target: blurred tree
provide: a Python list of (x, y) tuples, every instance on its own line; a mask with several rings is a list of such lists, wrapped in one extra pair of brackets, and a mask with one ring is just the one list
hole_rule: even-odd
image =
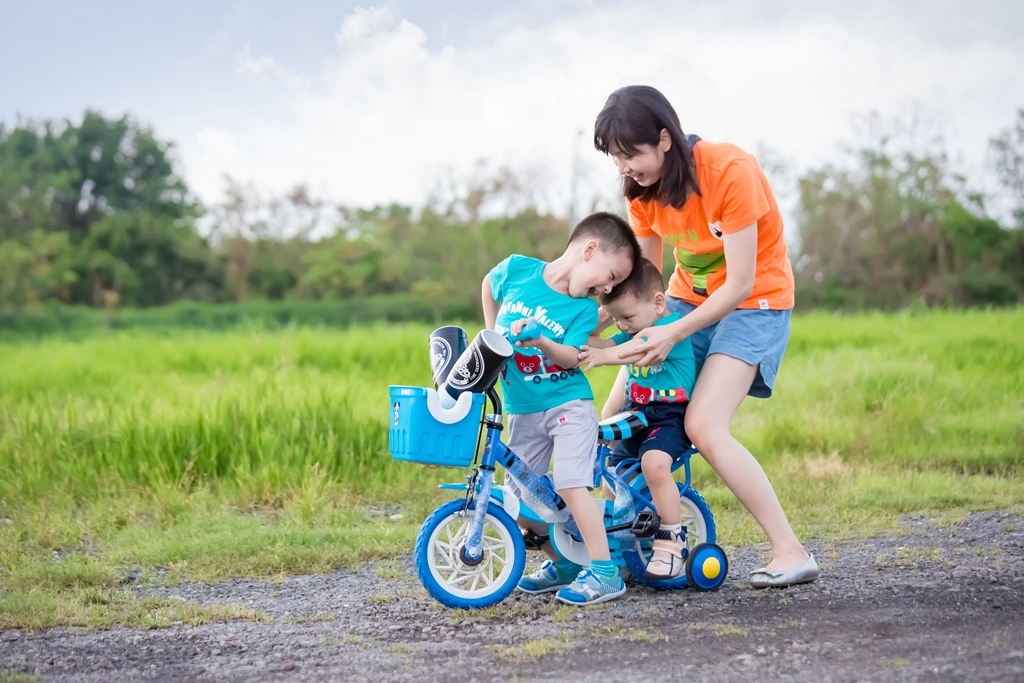
[(1017, 110), (1017, 118), (1014, 126), (1002, 132), (998, 137), (991, 140), (990, 145), (996, 154), (995, 166), (1002, 186), (1008, 195), (1016, 222), (1018, 228), (1024, 229), (1024, 108)]
[[(150, 129), (140, 126), (127, 116), (112, 120), (88, 110), (80, 123), (22, 122), (10, 131), (0, 125), (0, 240), (13, 241), (45, 262), (52, 263), (52, 245), (61, 244), (62, 253), (71, 252), (59, 268), (70, 262), (71, 273), (20, 285), (20, 291), (32, 290), (37, 300), (56, 299), (67, 303), (157, 305), (216, 287), (216, 266), (208, 247), (195, 231), (195, 219), (200, 209), (174, 171), (170, 155), (172, 144), (157, 140)], [(13, 280), (17, 271), (5, 267), (2, 279)], [(7, 254), (17, 253), (17, 247), (8, 245)], [(41, 282), (51, 282), (49, 290)]]
[(76, 281), (76, 275), (72, 267), (73, 256), (67, 233), (48, 233), (37, 229), (20, 239), (0, 240), (0, 318), (12, 315), (23, 307), (43, 301), (54, 296), (67, 300), (67, 290)]
[(871, 142), (852, 154), (852, 163), (844, 168), (830, 164), (801, 176), (798, 227), (801, 241), (794, 265), (799, 305), (857, 308), (898, 308), (918, 299), (930, 304), (1008, 303), (1020, 299), (1024, 291), (1007, 256), (1016, 238), (994, 220), (972, 214), (957, 198), (966, 194), (961, 181), (951, 173), (940, 140), (933, 139), (923, 146), (913, 130), (882, 131), (876, 118), (869, 127)]
[(324, 201), (313, 197), (304, 185), (296, 186), (282, 197), (265, 196), (252, 184), (243, 184), (226, 175), (226, 199), (211, 208), (204, 219), (217, 253), (225, 266), (227, 298), (242, 301), (252, 296), (270, 299), (281, 299), (293, 294), (297, 285), (306, 272), (305, 258), (315, 236), (334, 232), (337, 222), (337, 208)]

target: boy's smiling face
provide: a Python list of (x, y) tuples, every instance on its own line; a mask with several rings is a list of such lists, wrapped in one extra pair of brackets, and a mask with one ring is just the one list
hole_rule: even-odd
[(575, 298), (587, 298), (610, 292), (613, 287), (624, 280), (631, 272), (633, 265), (629, 250), (612, 251), (603, 249), (596, 240), (590, 240), (583, 246), (580, 261), (575, 267), (569, 285), (569, 295)]
[(639, 298), (632, 294), (624, 294), (613, 301), (605, 304), (604, 308), (613, 318), (620, 331), (633, 335), (644, 329), (652, 326), (665, 315), (666, 310), (664, 293), (657, 292), (654, 296)]

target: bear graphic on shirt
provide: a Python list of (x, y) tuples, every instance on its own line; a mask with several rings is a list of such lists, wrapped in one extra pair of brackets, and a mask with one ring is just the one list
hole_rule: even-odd
[(645, 405), (649, 403), (653, 395), (652, 389), (642, 386), (637, 383), (632, 383), (629, 387), (629, 398), (635, 405)]
[(536, 374), (540, 369), (542, 356), (538, 355), (530, 355), (518, 353), (514, 353), (513, 360), (517, 369), (522, 373), (528, 375)]

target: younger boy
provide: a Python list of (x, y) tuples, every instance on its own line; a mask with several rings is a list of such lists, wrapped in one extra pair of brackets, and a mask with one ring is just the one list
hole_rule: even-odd
[[(645, 573), (652, 579), (676, 578), (684, 571), (686, 539), (681, 527), (681, 509), (678, 492), (671, 473), (672, 458), (691, 445), (684, 432), (684, 417), (689, 397), (695, 382), (696, 367), (691, 341), (687, 338), (674, 346), (663, 363), (648, 367), (635, 367), (629, 363), (625, 394), (626, 410), (643, 412), (649, 422), (646, 429), (616, 444), (608, 463), (610, 468), (625, 460), (641, 459), (641, 467), (662, 523), (656, 532), (652, 556)], [(608, 340), (593, 336), (580, 355), (580, 361), (588, 369), (602, 365), (627, 364), (618, 357), (614, 347), (632, 339), (633, 335), (645, 328), (672, 323), (681, 317), (666, 309), (664, 282), (660, 272), (649, 260), (641, 258), (627, 279), (600, 298), (601, 304), (614, 320), (620, 331)]]
[(519, 589), (531, 593), (557, 591), (557, 599), (568, 604), (592, 604), (614, 599), (626, 591), (617, 567), (611, 562), (603, 520), (588, 489), (593, 486), (598, 430), (592, 390), (584, 374), (576, 370), (580, 349), (598, 325), (598, 304), (589, 297), (608, 293), (626, 278), (641, 255), (638, 244), (626, 221), (610, 213), (597, 213), (583, 219), (574, 229), (564, 253), (550, 263), (516, 254), (498, 264), (482, 282), (482, 301), (486, 325), (499, 333), (517, 335), (528, 321), (535, 320), (543, 330), (539, 339), (517, 342), (517, 359), (506, 366), (501, 380), (506, 412), (509, 416), (509, 447), (538, 474), (546, 473), (554, 452), (553, 484), (570, 509), (582, 535), (592, 562), (586, 570), (546, 549), (552, 560), (520, 581)]

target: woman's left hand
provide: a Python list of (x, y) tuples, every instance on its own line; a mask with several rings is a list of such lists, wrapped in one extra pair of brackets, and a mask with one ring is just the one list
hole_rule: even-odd
[(655, 365), (664, 361), (677, 341), (669, 324), (655, 327), (646, 328), (637, 333), (631, 341), (618, 346), (618, 358), (623, 359), (630, 359), (632, 365), (642, 367)]

